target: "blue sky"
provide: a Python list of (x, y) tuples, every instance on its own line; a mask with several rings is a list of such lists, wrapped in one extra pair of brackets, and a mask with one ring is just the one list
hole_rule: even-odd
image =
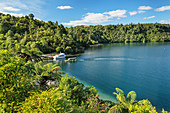
[(7, 14), (8, 13), (12, 15), (19, 16), (23, 16), (32, 13), (35, 15), (35, 18), (46, 21), (53, 21), (53, 22), (57, 21), (65, 26), (87, 25), (98, 25), (119, 24), (140, 23), (156, 23), (154, 22), (162, 23), (166, 23), (170, 24), (170, 0), (0, 0), (0, 12), (3, 13)]

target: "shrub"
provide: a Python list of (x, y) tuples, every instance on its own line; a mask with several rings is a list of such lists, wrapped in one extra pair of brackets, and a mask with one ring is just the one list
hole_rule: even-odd
[(67, 75), (64, 77), (62, 77), (59, 85), (59, 90), (63, 92), (66, 95), (67, 99), (71, 100), (72, 103), (79, 105), (81, 105), (82, 102), (86, 102), (84, 101), (88, 99), (86, 98), (89, 98), (92, 94), (96, 95), (97, 91), (94, 87), (87, 87), (85, 88), (83, 84), (78, 82), (75, 78), (74, 76), (69, 78)]
[(155, 107), (154, 108), (149, 100), (144, 100), (138, 101), (134, 100), (136, 99), (136, 93), (133, 91), (132, 91), (127, 94), (127, 95), (126, 97), (124, 93), (121, 89), (117, 88), (116, 87), (116, 92), (112, 93), (115, 94), (118, 101), (118, 104), (112, 107), (109, 111), (109, 113), (121, 113), (119, 112), (124, 113), (157, 113)]
[(33, 70), (32, 62), (25, 62), (25, 60), (13, 55), (6, 50), (1, 50), (0, 53), (0, 91), (0, 112), (13, 112), (16, 106), (18, 106), (18, 103), (24, 100), (25, 100), (25, 98), (29, 96), (31, 88), (31, 82), (33, 78), (33, 73), (32, 68)]
[(28, 98), (25, 102), (23, 102), (19, 110), (21, 112), (26, 113), (30, 112), (37, 113), (37, 112), (44, 113), (54, 113), (54, 112), (58, 113), (62, 113), (67, 112), (67, 113), (72, 112), (74, 107), (73, 107), (72, 103), (68, 100), (67, 99), (64, 94), (64, 93), (60, 91), (56, 88), (57, 89), (51, 89), (48, 91), (44, 91), (41, 93), (36, 93)]

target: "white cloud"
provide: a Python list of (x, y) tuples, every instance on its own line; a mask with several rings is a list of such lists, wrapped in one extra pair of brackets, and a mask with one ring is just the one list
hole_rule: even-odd
[(16, 8), (10, 7), (3, 7), (3, 10), (10, 11), (15, 11), (16, 12), (21, 10)]
[(4, 12), (0, 11), (0, 13), (7, 14), (11, 14), (9, 15), (20, 17), (25, 15), (21, 13), (17, 14), (19, 13), (14, 13)]
[(70, 21), (69, 23), (63, 23), (61, 24), (68, 25), (74, 25), (72, 26), (81, 25), (85, 25), (87, 23), (101, 23), (109, 21), (109, 19), (110, 17), (101, 13), (87, 13), (85, 17), (81, 18), (83, 19), (81, 20)]
[(71, 21), (68, 23), (61, 23), (64, 25), (74, 26), (81, 25), (86, 25), (84, 21), (82, 20), (74, 20), (76, 21)]
[(170, 24), (170, 19), (168, 20), (163, 20), (159, 21), (159, 23), (164, 24)]
[(119, 17), (116, 19), (120, 19), (122, 17), (126, 17), (126, 12), (128, 11), (124, 10), (115, 10), (117, 11), (113, 11), (101, 13), (88, 13), (80, 20), (71, 21), (68, 23), (61, 23), (64, 25), (69, 25), (74, 26), (78, 25), (93, 24), (97, 24), (107, 22), (112, 21), (111, 19), (115, 18), (113, 17)]
[(148, 6), (141, 6), (137, 9), (142, 10), (149, 10), (153, 8), (149, 6)]
[[(42, 0), (2, 0), (2, 1), (0, 0), (0, 11), (3, 12), (10, 14), (11, 12), (11, 14), (21, 16), (21, 14), (26, 15), (27, 13), (27, 15), (31, 13), (35, 14), (37, 16), (42, 17), (43, 14), (46, 14), (44, 13), (43, 12), (43, 5), (45, 5), (45, 2)], [(17, 12), (15, 11), (21, 12), (23, 13), (17, 14), (13, 12)]]
[(137, 11), (132, 11), (134, 12), (129, 12), (130, 15), (133, 16), (131, 15), (136, 15), (137, 13)]
[(126, 17), (126, 12), (128, 11), (124, 10), (117, 10), (115, 11), (105, 12), (102, 14), (107, 14), (111, 16), (112, 17)]
[(141, 13), (145, 13), (147, 11), (138, 11), (139, 15)]
[(120, 20), (120, 18), (116, 18), (119, 20)]
[(143, 18), (144, 19), (148, 19), (155, 18), (155, 16), (152, 16)]
[(83, 17), (85, 18), (82, 18), (85, 23), (102, 23), (108, 21), (108, 20), (110, 17), (106, 15), (99, 13), (87, 13), (87, 16)]
[[(15, 9), (14, 7), (18, 7), (16, 9), (28, 9), (27, 5), (22, 3), (20, 0), (15, 1), (13, 0), (8, 0), (8, 2), (6, 1), (7, 2), (3, 1), (5, 2), (0, 2), (0, 4), (1, 10), (0, 8), (1, 12), (2, 10), (6, 10), (11, 11), (7, 9)], [(10, 7), (11, 7), (12, 8), (10, 8)]]
[(61, 9), (72, 9), (72, 7), (70, 6), (59, 6), (56, 8)]
[(156, 11), (161, 11), (170, 10), (170, 6), (163, 6), (161, 7), (154, 10)]

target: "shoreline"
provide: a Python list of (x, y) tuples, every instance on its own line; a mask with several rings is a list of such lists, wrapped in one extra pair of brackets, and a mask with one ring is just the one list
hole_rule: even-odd
[[(125, 43), (121, 42), (107, 43), (102, 43), (91, 45), (90, 44), (88, 48), (86, 48), (86, 50), (90, 48), (96, 47), (100, 47), (105, 45), (106, 44), (126, 44), (124, 45), (129, 44), (133, 44), (137, 43), (141, 44), (139, 43), (143, 44), (147, 44), (152, 43), (150, 44), (155, 43), (166, 43), (170, 42), (170, 41), (166, 41), (162, 42), (161, 41), (159, 42), (144, 42), (146, 43), (140, 42), (129, 42)], [(59, 53), (55, 52), (51, 52), (53, 53), (44, 54), (39, 57), (42, 57), (42, 60), (51, 60), (54, 58), (48, 56), (53, 56)], [(68, 58), (77, 57), (82, 55), (85, 51), (81, 53), (69, 54), (67, 54), (65, 58), (67, 59)]]
[[(106, 44), (128, 44), (141, 43), (141, 44), (144, 43), (142, 44), (153, 43), (165, 43), (170, 42), (170, 40), (168, 41), (169, 40), (165, 41), (153, 42), (125, 42), (127, 43), (123, 42), (119, 42), (107, 43), (100, 43), (92, 45), (88, 45), (90, 46), (85, 49), (85, 50), (89, 48), (103, 46)], [(67, 54), (66, 57), (66, 58), (77, 57), (77, 56), (81, 56), (84, 52), (80, 53), (77, 53), (73, 54), (75, 53), (71, 54)], [(60, 54), (56, 52), (51, 52), (53, 53), (49, 53), (41, 55), (42, 56), (54, 56), (56, 54)]]
[(64, 71), (64, 70), (61, 71), (65, 73), (60, 75), (63, 76), (65, 76), (67, 73), (68, 77), (74, 76), (79, 83), (83, 83), (84, 85), (84, 87), (89, 87), (87, 86), (94, 87), (95, 87), (96, 91), (97, 89), (97, 94), (99, 94), (99, 99), (101, 99), (105, 101), (111, 101), (115, 103), (117, 103), (117, 101), (115, 97), (114, 98), (114, 94), (113, 96), (107, 95), (109, 94), (104, 93), (104, 91), (98, 88), (83, 80), (81, 80), (75, 76), (69, 73)]
[[(100, 43), (99, 44), (89, 45), (89, 47), (94, 47), (103, 46), (105, 44)], [(108, 42), (108, 44), (109, 44), (109, 43)]]
[[(53, 54), (55, 53), (51, 53), (49, 54), (45, 54), (41, 56), (42, 58), (42, 60), (52, 60), (53, 58), (54, 57), (50, 57), (48, 56), (53, 56), (57, 53)], [(76, 54), (67, 54), (65, 58), (69, 58), (81, 56), (83, 53), (80, 53)]]

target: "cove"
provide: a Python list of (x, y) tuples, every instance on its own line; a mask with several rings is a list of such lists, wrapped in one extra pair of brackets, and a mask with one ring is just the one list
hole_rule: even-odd
[(101, 98), (110, 100), (115, 101), (115, 97), (113, 93), (117, 87), (124, 90), (125, 94), (132, 90), (137, 93), (137, 100), (149, 99), (154, 106), (156, 106), (157, 110), (161, 110), (163, 108), (168, 111), (170, 111), (170, 42), (164, 43), (139, 43), (117, 44), (107, 44), (103, 46), (90, 48), (83, 54), (79, 57), (77, 57), (77, 62), (69, 62), (67, 63), (58, 61), (63, 70), (70, 75), (74, 75), (79, 81), (84, 83), (87, 87), (88, 85), (96, 87), (98, 91)]

